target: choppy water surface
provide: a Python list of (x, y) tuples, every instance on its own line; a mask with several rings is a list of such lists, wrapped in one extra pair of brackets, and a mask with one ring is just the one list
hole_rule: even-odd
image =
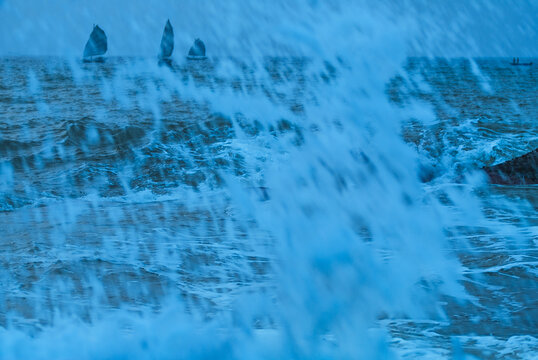
[[(13, 57), (0, 59), (0, 286), (0, 357), (23, 357), (33, 353), (63, 358), (82, 343), (82, 357), (138, 356), (312, 358), (365, 356), (369, 358), (476, 356), (480, 358), (531, 358), (538, 355), (538, 250), (537, 186), (490, 187), (477, 169), (517, 156), (538, 147), (538, 68), (508, 66), (509, 59), (408, 59), (380, 84), (378, 97), (372, 85), (347, 78), (351, 65), (340, 59), (271, 58), (250, 62), (224, 58), (159, 66), (154, 59), (110, 57), (104, 64), (84, 64), (65, 58)], [(350, 91), (355, 97), (342, 96), (341, 91)]]

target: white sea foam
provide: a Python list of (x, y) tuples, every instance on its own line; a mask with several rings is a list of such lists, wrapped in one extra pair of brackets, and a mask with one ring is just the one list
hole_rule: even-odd
[[(0, 166), (0, 189), (12, 198), (2, 199), (2, 264), (0, 283), (6, 291), (1, 297), (0, 358), (397, 358), (445, 358), (473, 353), (531, 357), (536, 353), (536, 338), (515, 333), (508, 323), (510, 312), (498, 313), (496, 307), (524, 310), (530, 300), (498, 279), (484, 278), (523, 268), (521, 274), (508, 274), (520, 280), (533, 273), (532, 246), (528, 244), (535, 234), (528, 203), (482, 194), (485, 178), (469, 174), (463, 184), (454, 184), (457, 163), (475, 163), (508, 140), (473, 141), (473, 151), (453, 144), (458, 137), (475, 135), (477, 120), (465, 118), (439, 137), (450, 148), (435, 159), (448, 174), (425, 186), (420, 180), (420, 164), (428, 155), (403, 140), (400, 130), (410, 116), (427, 128), (437, 126), (433, 108), (421, 100), (400, 108), (387, 99), (387, 83), (403, 69), (411, 43), (416, 50), (423, 18), (395, 16), (395, 7), (350, 1), (278, 1), (268, 4), (245, 2), (172, 4), (162, 1), (143, 17), (147, 5), (127, 7), (119, 22), (129, 24), (131, 38), (115, 23), (115, 5), (96, 2), (73, 14), (73, 20), (94, 18), (109, 32), (111, 53), (140, 48), (145, 56), (159, 40), (152, 35), (165, 17), (177, 14), (178, 44), (188, 43), (199, 33), (216, 56), (214, 70), (180, 60), (177, 68), (158, 67), (154, 61), (132, 59), (121, 65), (83, 65), (70, 59), (68, 67), (77, 100), (67, 105), (54, 99), (56, 89), (44, 86), (51, 74), (61, 74), (52, 62), (42, 74), (28, 72), (28, 92), (47, 107), (27, 111), (58, 127), (64, 141), (28, 157), (3, 161)], [(276, 74), (266, 69), (268, 56), (287, 55)], [(493, 90), (486, 77), (473, 61), (471, 69), (486, 93)], [(499, 336), (472, 336), (473, 332), (502, 323)], [(63, 39), (70, 50), (87, 35), (80, 30)], [(488, 255), (503, 257), (515, 248), (524, 254), (490, 265)], [(24, 124), (29, 140), (41, 131), (27, 117)], [(421, 92), (436, 92), (427, 82), (409, 77)], [(477, 309), (492, 314), (490, 323), (469, 315)], [(7, 1), (0, 12), (10, 14), (20, 8)], [(514, 296), (510, 299), (499, 290), (507, 287)], [(453, 36), (461, 40), (463, 30), (455, 28)], [(298, 56), (304, 69), (292, 68)], [(425, 22), (432, 29), (436, 15)], [(63, 2), (65, 14), (73, 6)]]

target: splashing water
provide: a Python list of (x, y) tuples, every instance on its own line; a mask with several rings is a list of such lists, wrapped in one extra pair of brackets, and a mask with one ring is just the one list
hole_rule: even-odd
[[(445, 6), (425, 10), (417, 3), (401, 13), (405, 4), (305, 1), (263, 3), (237, 1), (207, 4), (159, 2), (145, 18), (143, 6), (126, 7), (120, 23), (128, 23), (133, 39), (113, 21), (118, 8), (98, 2), (59, 24), (68, 28), (94, 14), (110, 38), (111, 55), (104, 64), (83, 64), (76, 57), (13, 56), (0, 59), (0, 218), (1, 237), (0, 358), (142, 358), (385, 358), (512, 357), (531, 358), (538, 353), (536, 338), (536, 278), (536, 187), (488, 187), (478, 168), (529, 149), (536, 144), (536, 69), (503, 69), (504, 60), (407, 58), (426, 27), (441, 30), (435, 19)], [(72, 54), (87, 34), (74, 33), (46, 41), (55, 31), (42, 25), (44, 37), (35, 38), (30, 54), (49, 55), (45, 49), (67, 48), (61, 55)], [(168, 16), (180, 35), (173, 65), (159, 67), (156, 59), (160, 33)], [(189, 63), (177, 51), (202, 34), (211, 59)], [(454, 20), (450, 50), (479, 47), (454, 24), (465, 24), (465, 16)], [(29, 12), (9, 1), (0, 4), (0, 14), (18, 16)], [(421, 53), (429, 55), (438, 50), (439, 33), (429, 34)], [(478, 3), (476, 9), (466, 9), (469, 16), (481, 9), (493, 13), (502, 8)], [(27, 45), (32, 31), (22, 27), (19, 38)], [(6, 53), (20, 51), (12, 41), (5, 41)], [(67, 10), (73, 5), (61, 1), (57, 7)], [(522, 3), (521, 14), (533, 4)]]

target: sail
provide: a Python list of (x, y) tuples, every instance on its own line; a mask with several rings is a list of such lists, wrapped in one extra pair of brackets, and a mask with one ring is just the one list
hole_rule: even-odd
[(97, 56), (105, 54), (107, 50), (107, 38), (105, 33), (99, 26), (95, 25), (91, 34), (85, 46), (83, 56), (86, 57)]
[(165, 26), (162, 37), (160, 47), (161, 51), (160, 54), (160, 58), (167, 58), (171, 56), (174, 48), (174, 34), (172, 26), (169, 20), (168, 20)]
[(199, 39), (196, 39), (193, 45), (190, 49), (188, 54), (189, 56), (198, 57), (205, 57), (205, 52), (206, 52), (204, 43)]

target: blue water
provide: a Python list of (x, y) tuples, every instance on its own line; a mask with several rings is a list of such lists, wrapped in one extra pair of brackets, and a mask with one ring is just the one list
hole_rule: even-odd
[[(538, 226), (536, 186), (490, 186), (480, 169), (538, 148), (538, 58), (531, 67), (512, 67), (508, 56), (458, 58), (448, 51), (440, 57), (415, 56), (420, 33), (415, 21), (423, 19), (429, 28), (444, 7), (412, 10), (426, 14), (421, 18), (397, 15), (399, 7), (345, 2), (330, 4), (311, 2), (265, 6), (252, 4), (208, 5), (208, 17), (224, 12), (238, 25), (219, 20), (204, 33), (210, 59), (188, 62), (180, 51), (190, 32), (201, 24), (180, 25), (171, 15), (177, 37), (173, 64), (161, 67), (151, 51), (153, 20), (137, 20), (141, 10), (135, 5), (126, 15), (139, 29), (140, 56), (127, 56), (136, 40), (115, 47), (122, 27), (107, 24), (109, 17), (91, 5), (71, 16), (81, 21), (93, 12), (109, 36), (111, 53), (103, 63), (85, 63), (71, 53), (43, 54), (44, 37), (35, 37), (38, 54), (22, 51), (13, 41), (4, 42), (5, 53), (21, 53), (0, 58), (0, 313), (0, 358), (359, 358), (376, 359), (399, 358), (535, 358), (538, 354), (537, 257)], [(29, 11), (9, 1), (0, 4), (0, 14), (20, 14)], [(438, 50), (433, 33), (421, 49), (426, 56)], [(30, 44), (33, 24), (20, 29), (20, 41)], [(77, 34), (70, 33), (51, 45), (77, 43)], [(451, 42), (451, 49), (482, 48), (470, 42)], [(244, 34), (220, 45), (218, 23), (223, 34)], [(186, 3), (186, 14), (202, 13), (201, 7)], [(162, 2), (152, 12), (155, 17), (167, 8)], [(47, 35), (60, 24), (52, 23), (42, 31)], [(461, 39), (463, 30), (453, 29), (454, 38)], [(533, 5), (524, 2), (515, 14)], [(161, 30), (154, 37), (156, 50)], [(495, 13), (495, 6), (482, 10)]]

